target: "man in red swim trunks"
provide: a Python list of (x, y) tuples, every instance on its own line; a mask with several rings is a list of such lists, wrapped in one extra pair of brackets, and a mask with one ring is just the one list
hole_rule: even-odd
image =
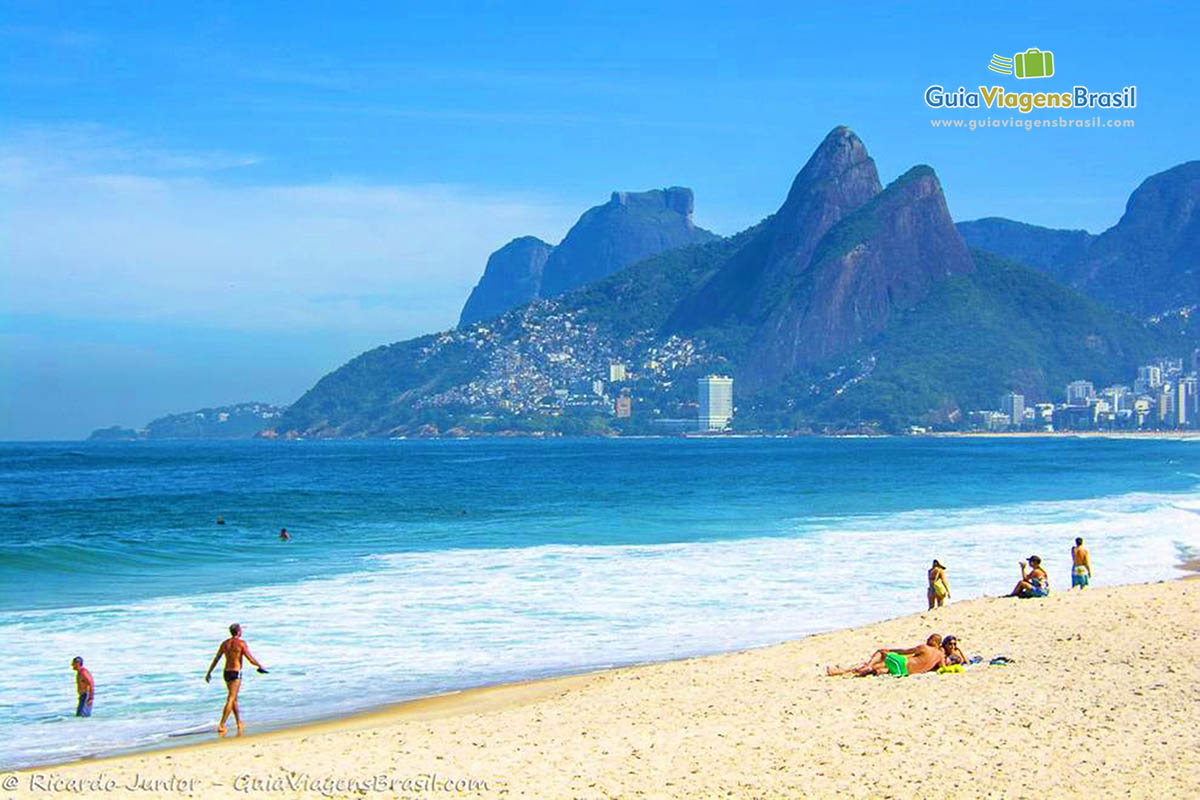
[(229, 628), (231, 636), (221, 643), (205, 677), (205, 682), (210, 682), (212, 671), (223, 656), (225, 660), (223, 676), (227, 689), (227, 696), (217, 731), (222, 737), (227, 731), (226, 722), (232, 711), (239, 735), (243, 732), (244, 728), (237, 700), (241, 682), (243, 656), (256, 667), (259, 673), (267, 674), (267, 670), (254, 658), (245, 642), (241, 637), (241, 626), (235, 622)]

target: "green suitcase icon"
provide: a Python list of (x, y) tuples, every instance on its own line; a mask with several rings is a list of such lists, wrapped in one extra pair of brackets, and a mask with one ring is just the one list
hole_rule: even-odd
[(1024, 53), (1017, 53), (1014, 57), (1014, 73), (1018, 79), (1051, 77), (1054, 73), (1053, 53), (1049, 51), (1041, 51), (1036, 48), (1030, 48)]

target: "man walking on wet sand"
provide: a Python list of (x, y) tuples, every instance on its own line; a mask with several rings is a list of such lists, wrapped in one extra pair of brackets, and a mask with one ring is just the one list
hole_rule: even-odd
[(206, 673), (205, 681), (210, 683), (212, 671), (223, 656), (225, 660), (223, 676), (227, 689), (227, 696), (217, 731), (223, 737), (227, 731), (226, 723), (231, 711), (234, 717), (239, 735), (243, 732), (244, 728), (238, 703), (238, 695), (241, 683), (243, 657), (256, 667), (259, 673), (267, 674), (267, 670), (254, 658), (245, 642), (241, 638), (241, 626), (235, 622), (229, 628), (231, 636), (221, 643)]

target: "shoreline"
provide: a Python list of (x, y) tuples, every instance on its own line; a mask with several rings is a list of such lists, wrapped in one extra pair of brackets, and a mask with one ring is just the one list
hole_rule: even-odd
[(1186, 430), (1109, 430), (1007, 431), (928, 431), (917, 433), (892, 433), (879, 431), (834, 433), (787, 431), (708, 432), (692, 431), (675, 433), (601, 434), (566, 434), (556, 431), (509, 431), (487, 432), (468, 431), (462, 434), (448, 435), (444, 433), (417, 436), (319, 437), (254, 436), (235, 439), (44, 440), (4, 443), (9, 444), (100, 444), (278, 442), (287, 443), (317, 441), (321, 442), (400, 441), (439, 441), (547, 439), (586, 440), (682, 440), (787, 439), (867, 439), (908, 438), (1053, 439), (1200, 440), (1200, 429)]
[[(432, 770), (453, 751), (462, 756), (487, 752), (494, 780), (504, 779), (503, 795), (510, 796), (516, 775), (531, 767), (518, 745), (513, 752), (514, 737), (528, 744), (528, 737), (553, 710), (559, 717), (559, 727), (585, 727), (582, 743), (569, 736), (561, 744), (576, 747), (602, 742), (613, 749), (628, 720), (613, 724), (613, 704), (636, 717), (639, 705), (621, 702), (625, 695), (616, 687), (639, 691), (647, 680), (668, 676), (665, 690), (671, 699), (694, 693), (697, 682), (711, 684), (703, 693), (710, 708), (728, 701), (728, 692), (743, 692), (763, 681), (781, 683), (771, 701), (795, 703), (795, 689), (815, 702), (861, 688), (868, 691), (898, 685), (883, 679), (830, 679), (816, 673), (821, 661), (795, 668), (807, 651), (865, 657), (878, 639), (906, 642), (931, 627), (938, 630), (951, 625), (964, 641), (966, 652), (996, 653), (996, 645), (985, 645), (975, 627), (985, 630), (1006, 617), (1035, 617), (1047, 625), (1083, 606), (1159, 607), (1155, 614), (1169, 613), (1183, 599), (1195, 615), (1200, 609), (1200, 590), (1195, 581), (1180, 580), (1091, 589), (1081, 594), (1057, 593), (1043, 602), (981, 598), (959, 602), (934, 612), (923, 612), (758, 648), (670, 661), (649, 663), (565, 676), (476, 688), (379, 707), (374, 710), (229, 738), (156, 746), (127, 753), (14, 770), (21, 782), (46, 774), (84, 779), (91, 775), (180, 775), (183, 767), (191, 779), (203, 780), (238, 763), (250, 769), (262, 766), (264, 758), (289, 770), (317, 759), (334, 774), (351, 760), (356, 770), (395, 769), (390, 749), (358, 751), (359, 746), (394, 734), (405, 744), (428, 740), (420, 763)], [(739, 683), (705, 679), (736, 664), (746, 666)], [(1002, 679), (1019, 671), (973, 667), (969, 677)], [(769, 707), (737, 709), (752, 720), (779, 718)], [(714, 748), (729, 748), (719, 730), (713, 732), (710, 721), (699, 726), (702, 737), (715, 736)], [(476, 729), (474, 742), (446, 736), (469, 724)], [(950, 687), (957, 677), (915, 678), (909, 685), (931, 681), (934, 685)], [(999, 649), (1018, 655), (1018, 662), (1038, 659), (1034, 652), (1023, 654), (1011, 644)], [(656, 736), (669, 735), (658, 724), (658, 714), (650, 707), (650, 728)], [(196, 796), (246, 796), (245, 791), (229, 794), (216, 783), (213, 790)], [(563, 789), (578, 793), (588, 788), (571, 782), (578, 774), (555, 777), (569, 782)], [(468, 775), (469, 758), (444, 774)], [(497, 729), (508, 744), (492, 748)], [(1197, 672), (1192, 660), (1189, 673), (1176, 675), (1180, 680)], [(1041, 668), (1028, 677), (1038, 680), (1047, 674)], [(1097, 628), (1085, 640), (1110, 633)], [(491, 790), (470, 796), (498, 796)], [(626, 766), (645, 767), (638, 758)], [(1068, 636), (1055, 638), (1058, 643), (1075, 640)], [(1194, 676), (1189, 691), (1196, 695)], [(1087, 658), (1079, 666), (1091, 669)], [(1184, 620), (1185, 634), (1193, 627)], [(1200, 569), (1195, 563), (1180, 568)], [(1116, 617), (1129, 617), (1124, 609)], [(1130, 712), (1139, 713), (1131, 701)]]
[(1200, 430), (1174, 431), (1170, 430), (1158, 431), (1014, 431), (1010, 432), (992, 431), (961, 431), (933, 432), (912, 435), (916, 437), (943, 438), (1025, 439), (1048, 438), (1163, 440), (1200, 440)]
[[(415, 719), (433, 718), (528, 701), (557, 690), (560, 685), (565, 689), (592, 678), (618, 672), (662, 665), (684, 663), (800, 644), (811, 638), (850, 632), (916, 616), (925, 616), (928, 611), (869, 621), (857, 626), (818, 631), (800, 637), (732, 650), (723, 650), (660, 660), (641, 661), (575, 672), (497, 683), (489, 683), (373, 706), (358, 710), (269, 725), (261, 731), (251, 731), (239, 736), (217, 737), (215, 723), (212, 730), (176, 735), (153, 743), (122, 748), (105, 755), (87, 755), (69, 759), (8, 768), (7, 772), (26, 773), (135, 758), (148, 754), (222, 746), (252, 739), (257, 740), (340, 730), (353, 730), (369, 726), (374, 722), (410, 716)], [(1180, 581), (1200, 579), (1200, 557), (1179, 563), (1175, 568), (1186, 573), (1174, 579)], [(1108, 589), (1156, 585), (1159, 581), (1151, 583), (1140, 582), (1102, 587)], [(959, 601), (959, 605), (993, 599), (1008, 599), (990, 595)], [(188, 741), (172, 741), (187, 736)]]

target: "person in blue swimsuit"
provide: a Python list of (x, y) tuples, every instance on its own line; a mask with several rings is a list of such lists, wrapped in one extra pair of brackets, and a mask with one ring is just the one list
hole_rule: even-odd
[(1036, 555), (1031, 555), (1028, 560), (1028, 569), (1025, 561), (1020, 561), (1021, 579), (1008, 596), (1013, 597), (1025, 598), (1046, 597), (1049, 593), (1049, 583), (1048, 576), (1042, 567), (1040, 557)]

